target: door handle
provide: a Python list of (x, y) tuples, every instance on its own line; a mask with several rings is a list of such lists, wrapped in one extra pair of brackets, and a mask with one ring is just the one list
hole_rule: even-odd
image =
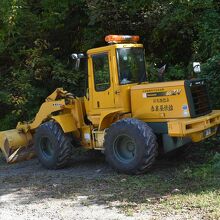
[(115, 90), (115, 94), (118, 95), (120, 94), (120, 90)]
[(100, 105), (100, 102), (98, 100), (97, 102), (97, 106), (99, 109)]

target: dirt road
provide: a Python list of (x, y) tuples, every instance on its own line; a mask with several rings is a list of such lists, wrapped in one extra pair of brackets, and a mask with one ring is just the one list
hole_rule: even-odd
[[(97, 160), (93, 159), (85, 159), (74, 161), (73, 165), (65, 169), (57, 171), (49, 171), (42, 168), (37, 159), (12, 165), (7, 165), (1, 160), (0, 173), (0, 219), (10, 220), (11, 219), (65, 219), (133, 219), (133, 217), (129, 217), (124, 214), (120, 213), (118, 209), (105, 204), (99, 204), (99, 201), (88, 198), (92, 196), (97, 189), (90, 188), (85, 182), (93, 180), (100, 180), (100, 183), (107, 176), (116, 174), (104, 163), (103, 158), (97, 158)], [(84, 189), (84, 183), (86, 186)]]
[[(146, 219), (201, 219), (200, 212), (196, 213), (194, 210), (178, 213), (172, 212), (162, 209), (156, 203), (157, 209), (141, 206), (145, 203), (155, 202), (158, 198), (163, 198), (167, 191), (157, 196), (158, 179), (153, 177), (155, 171), (151, 174), (147, 174), (143, 177), (129, 177), (125, 175), (120, 175), (114, 172), (105, 162), (103, 156), (98, 156), (91, 159), (85, 158), (74, 160), (70, 167), (62, 170), (54, 171), (44, 169), (39, 163), (37, 159), (16, 164), (8, 165), (1, 159), (0, 162), (0, 219), (4, 220), (45, 219), (103, 219)], [(166, 179), (172, 178), (172, 174), (166, 172)], [(147, 187), (155, 188), (154, 192)]]

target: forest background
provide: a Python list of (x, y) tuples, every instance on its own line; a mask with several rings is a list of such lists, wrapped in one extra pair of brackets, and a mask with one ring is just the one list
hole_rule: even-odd
[(208, 84), (210, 96), (214, 108), (220, 109), (220, 2), (216, 0), (175, 0), (171, 1), (131, 0), (27, 0), (0, 0), (0, 122), (0, 130), (14, 128), (18, 121), (29, 120), (34, 117), (44, 99), (57, 87), (62, 87), (78, 95), (82, 95), (84, 86), (85, 72), (81, 71), (75, 71), (70, 56), (74, 52), (83, 52), (91, 48), (105, 45), (104, 37), (109, 34), (131, 34), (140, 35), (146, 50), (146, 61), (150, 81), (155, 81), (158, 68), (167, 63), (166, 80), (186, 79), (192, 77), (192, 61), (198, 61), (202, 63), (202, 72), (199, 77), (205, 78)]

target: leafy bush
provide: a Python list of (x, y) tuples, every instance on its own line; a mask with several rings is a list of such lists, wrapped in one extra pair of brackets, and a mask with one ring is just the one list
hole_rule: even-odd
[(201, 76), (207, 80), (208, 84), (210, 97), (213, 103), (213, 107), (217, 109), (219, 109), (220, 107), (220, 100), (219, 96), (220, 92), (220, 53), (212, 57), (207, 60), (206, 63), (203, 64), (202, 68), (202, 72)]
[(48, 0), (41, 1), (25, 0), (16, 1), (12, 0), (1, 0), (0, 5), (0, 117), (1, 122), (0, 129), (14, 127), (19, 120), (29, 120), (34, 116), (45, 97), (57, 87), (63, 87), (78, 95), (83, 94), (86, 71), (77, 72), (73, 70), (70, 58), (70, 54), (74, 52), (81, 52), (90, 48), (104, 45), (104, 36), (108, 34), (139, 34), (146, 50), (146, 57), (151, 81), (157, 81), (157, 69), (155, 65), (167, 64), (166, 80), (184, 79), (191, 75), (191, 62), (200, 60), (203, 64), (202, 77), (207, 78), (210, 86), (210, 93), (215, 107), (220, 108), (219, 96), (220, 92), (219, 82), (219, 52), (220, 46), (219, 33), (220, 11), (218, 1), (214, 0), (171, 1), (149, 1), (135, 0), (131, 1), (77, 0), (73, 1), (69, 0), (52, 1)]

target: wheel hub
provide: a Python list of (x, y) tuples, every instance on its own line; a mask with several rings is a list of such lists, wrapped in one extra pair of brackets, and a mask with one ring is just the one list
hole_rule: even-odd
[(128, 142), (127, 145), (127, 150), (130, 152), (134, 152), (135, 148), (135, 147), (132, 142)]
[(136, 151), (136, 145), (133, 139), (130, 137), (126, 135), (120, 135), (118, 136), (117, 136), (114, 142), (114, 147), (113, 145), (114, 151), (114, 153), (117, 158), (120, 162), (127, 163), (131, 162), (135, 157)]

